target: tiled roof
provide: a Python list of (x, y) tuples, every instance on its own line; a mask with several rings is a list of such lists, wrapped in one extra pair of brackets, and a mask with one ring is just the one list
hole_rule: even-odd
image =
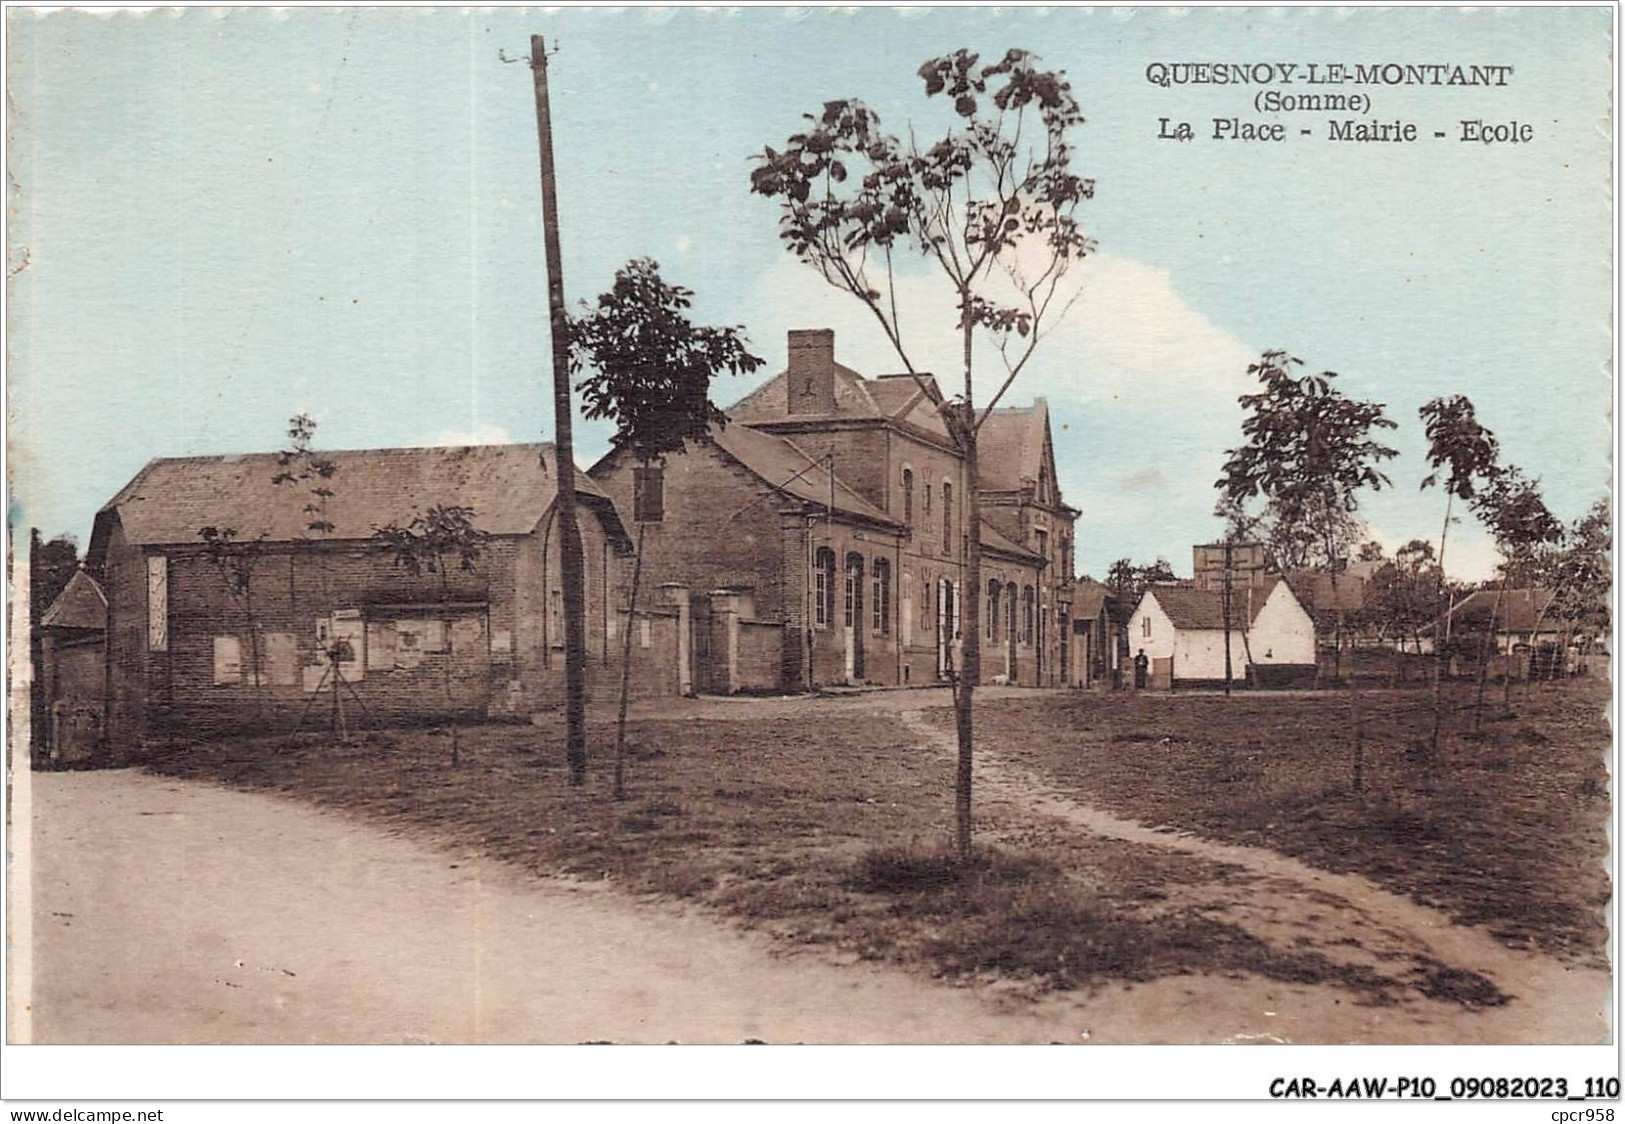
[(712, 426), (711, 437), (717, 445), (769, 485), (797, 499), (823, 507), (832, 503), (836, 511), (886, 525), (897, 525), (885, 512), (860, 496), (836, 475), (831, 489), (831, 475), (824, 465), (810, 457), (789, 439), (735, 423), (724, 426)]
[[(532, 532), (553, 503), (557, 485), (553, 446), (547, 443), (333, 451), (318, 454), (338, 466), (328, 485), (334, 493), (327, 501), (326, 519), (334, 524), (332, 539), (370, 538), (376, 525), (408, 522), (417, 512), (439, 503), (473, 507), (476, 527), (494, 536)], [(308, 524), (314, 516), (304, 511), (312, 483), (297, 481), (276, 485), (272, 478), (286, 470), (275, 453), (158, 459), (151, 462), (97, 514), (97, 539), (107, 518), (115, 512), (128, 538), (135, 544), (197, 543), (202, 526), (232, 528), (240, 541), (264, 535), (268, 541), (290, 541), (310, 536)], [(623, 536), (608, 499), (592, 480), (577, 472), (578, 494), (613, 522), (612, 535)]]
[(1024, 561), (1046, 562), (1044, 556), (1013, 541), (984, 519), (982, 523), (981, 544), (984, 550), (989, 550), (1018, 558)]
[(70, 579), (68, 583), (42, 616), (40, 622), (40, 628), (66, 628), (104, 630), (106, 626), (107, 599), (99, 584), (83, 570), (78, 570)]
[(1368, 578), (1363, 572), (1367, 563), (1349, 563), (1347, 569), (1338, 575), (1335, 585), (1330, 574), (1323, 570), (1315, 569), (1296, 570), (1285, 577), (1301, 604), (1322, 612), (1334, 612), (1340, 609), (1347, 612), (1360, 611), (1364, 606), (1364, 593)]
[[(1552, 591), (1544, 588), (1508, 589), (1502, 596), (1496, 616), (1498, 630), (1517, 632), (1529, 632), (1540, 620), (1542, 629), (1560, 627), (1560, 617), (1549, 607), (1554, 595)], [(1483, 589), (1474, 592), (1455, 605), (1450, 617), (1454, 621), (1473, 621), (1479, 624), (1487, 624), (1490, 613), (1496, 608), (1497, 594), (1496, 589)]]
[(1073, 592), (1073, 617), (1079, 619), (1097, 617), (1112, 595), (1109, 587), (1089, 577), (1080, 577), (1075, 584)]
[(1040, 399), (1031, 406), (997, 408), (988, 415), (977, 435), (979, 475), (984, 489), (1006, 491), (1018, 490), (1024, 481), (1037, 481), (1046, 450), (1044, 443), (1048, 412), (1047, 403)]
[[(1148, 590), (1176, 628), (1183, 630), (1222, 630), (1224, 626), (1223, 591), (1172, 585), (1153, 585)], [(1251, 624), (1262, 610), (1276, 584), (1273, 580), (1261, 586), (1234, 588), (1231, 593), (1231, 628), (1237, 628)]]

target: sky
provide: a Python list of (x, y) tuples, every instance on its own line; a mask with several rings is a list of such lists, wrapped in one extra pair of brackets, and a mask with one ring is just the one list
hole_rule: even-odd
[[(572, 304), (607, 289), (618, 265), (644, 255), (696, 293), (696, 321), (744, 326), (766, 370), (715, 384), (714, 398), (728, 404), (784, 366), (787, 329), (834, 327), (839, 361), (870, 375), (900, 368), (868, 312), (781, 248), (774, 204), (747, 191), (752, 154), (782, 141), (829, 98), (861, 97), (892, 130), (932, 117), (915, 71), (923, 60), (964, 46), (990, 57), (1021, 45), (1068, 74), (1085, 114), (1074, 167), (1098, 184), (1081, 217), (1099, 249), (1073, 271), (1076, 300), (1008, 395), (1010, 405), (1049, 399), (1062, 496), (1078, 510), (1078, 569), (1100, 576), (1113, 559), (1166, 557), (1188, 574), (1191, 544), (1216, 537), (1213, 483), (1227, 447), (1238, 444), (1247, 364), (1268, 348), (1285, 348), (1396, 420), (1390, 489), (1362, 495), (1362, 516), (1386, 545), (1439, 537), (1444, 497), (1417, 487), (1427, 470), (1417, 408), (1432, 397), (1463, 392), (1566, 521), (1606, 494), (1611, 474), (1610, 13), (1605, 9), (830, 9), (488, 11), (323, 9), (283, 12), (192, 9), (146, 15), (10, 11), (9, 450), (11, 527), (88, 536), (93, 513), (150, 458), (277, 449), (289, 415), (308, 410), (326, 448), (552, 439), (550, 356), (531, 74), (522, 62), (532, 32), (548, 36), (566, 293)], [(1327, 114), (1256, 115), (1252, 87), (1153, 85), (1146, 67), (1167, 62), (1512, 65), (1505, 88), (1341, 87), (1371, 96), (1370, 120), (1415, 120), (1427, 138), (1414, 144), (1358, 144), (1313, 137), (1279, 144), (1208, 140), (1215, 116), (1326, 128)], [(900, 291), (910, 349), (939, 374), (956, 371), (952, 304), (922, 269)], [(1452, 530), (1448, 569), (1466, 579), (1490, 575), (1494, 545), (1468, 519)], [(1531, 124), (1530, 142), (1489, 146), (1455, 140), (1462, 118)], [(607, 428), (577, 422), (577, 460), (588, 465), (606, 448)], [(1198, 141), (1158, 140), (1161, 117), (1194, 123)]]

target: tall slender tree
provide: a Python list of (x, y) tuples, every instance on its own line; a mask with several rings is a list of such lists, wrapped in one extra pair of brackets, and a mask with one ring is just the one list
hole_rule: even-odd
[[(1074, 132), (1085, 120), (1064, 72), (1043, 70), (1032, 52), (1014, 48), (989, 65), (964, 48), (926, 61), (918, 70), (927, 98), (944, 98), (957, 121), (932, 140), (911, 127), (905, 140), (885, 131), (876, 112), (856, 99), (829, 100), (781, 150), (765, 147), (751, 175), (751, 191), (779, 202), (781, 241), (827, 282), (861, 302), (878, 324), (904, 366), (939, 409), (962, 454), (965, 474), (963, 652), (954, 690), (958, 752), (956, 776), (956, 846), (961, 858), (970, 857), (974, 694), (981, 672), (981, 547), (977, 436), (980, 426), (1076, 296), (1064, 283), (1071, 267), (1093, 249), (1079, 222), (1078, 209), (1094, 195), (1094, 182), (1073, 172)], [(962, 379), (961, 393), (944, 401), (924, 382), (912, 355), (919, 333), (900, 320), (896, 266), (900, 255), (920, 254), (952, 288)], [(992, 343), (1002, 365), (1002, 380), (979, 413), (975, 388), (975, 344), (979, 333)]]
[(654, 487), (648, 473), (667, 456), (684, 453), (687, 441), (706, 438), (711, 424), (725, 425), (728, 417), (709, 400), (710, 381), (718, 373), (746, 374), (759, 368), (764, 361), (750, 352), (742, 327), (696, 327), (688, 317), (694, 292), (663, 281), (656, 261), (637, 258), (617, 271), (612, 288), (598, 297), (596, 307), (585, 306), (571, 326), (572, 371), (586, 376), (577, 383), (587, 419), (610, 419), (616, 423), (615, 448), (628, 450), (635, 461), (637, 498), (633, 512), (637, 525), (634, 565), (622, 639), (620, 689), (614, 755), (613, 796), (624, 797), (624, 752), (632, 651), (631, 637), (642, 575), (644, 533), (651, 511), (651, 498), (642, 490)]
[[(1282, 519), (1314, 529), (1327, 559), (1335, 602), (1342, 603), (1338, 591), (1339, 574), (1346, 563), (1345, 545), (1339, 539), (1339, 527), (1358, 510), (1361, 490), (1379, 490), (1391, 482), (1377, 467), (1398, 452), (1375, 439), (1373, 431), (1396, 428), (1379, 403), (1350, 399), (1334, 386), (1335, 372), (1298, 376), (1299, 359), (1273, 349), (1247, 368), (1263, 385), (1259, 393), (1241, 396), (1243, 444), (1230, 450), (1216, 485), (1228, 499), (1242, 503), (1258, 498), (1275, 505)], [(1347, 678), (1355, 744), (1352, 763), (1353, 787), (1358, 792), (1364, 788), (1364, 746), (1357, 672)]]
[(1442, 680), (1446, 629), (1451, 607), (1444, 593), (1446, 547), (1456, 499), (1471, 504), (1498, 471), (1499, 447), (1495, 435), (1478, 421), (1473, 403), (1464, 395), (1432, 399), (1418, 410), (1429, 445), (1428, 462), (1433, 470), (1421, 482), (1422, 491), (1437, 485), (1444, 488), (1447, 498), (1437, 560), (1440, 584), (1438, 614), (1435, 622), (1432, 670), (1433, 716), (1431, 751), (1436, 754), (1440, 741), (1443, 709)]

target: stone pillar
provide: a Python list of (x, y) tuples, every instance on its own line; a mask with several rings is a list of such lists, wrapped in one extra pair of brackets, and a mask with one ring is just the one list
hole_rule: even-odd
[(675, 608), (677, 615), (677, 675), (679, 696), (689, 696), (694, 693), (691, 647), (691, 610), (689, 589), (681, 583), (671, 582), (660, 585), (662, 602)]
[(711, 591), (708, 597), (711, 617), (711, 653), (713, 664), (711, 671), (711, 684), (722, 693), (731, 694), (738, 690), (738, 658), (739, 626), (744, 602), (749, 596), (727, 588)]
[(810, 689), (809, 652), (811, 623), (809, 619), (809, 584), (811, 580), (806, 517), (798, 508), (780, 511), (781, 564), (780, 575), (781, 614), (784, 624), (781, 664), (781, 688), (787, 691), (806, 691)]

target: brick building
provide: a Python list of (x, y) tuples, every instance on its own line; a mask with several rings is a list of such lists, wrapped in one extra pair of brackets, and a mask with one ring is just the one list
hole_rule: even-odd
[[(926, 684), (940, 681), (959, 663), (963, 628), (959, 617), (967, 536), (964, 459), (940, 416), (941, 393), (928, 375), (923, 389), (910, 375), (867, 378), (835, 361), (833, 331), (790, 331), (788, 367), (728, 410), (731, 423), (658, 466), (639, 468), (626, 451), (613, 451), (589, 471), (622, 512), (643, 516), (647, 573), (742, 608), (762, 636), (749, 669), (730, 672), (735, 685), (795, 689), (831, 683)], [(1074, 511), (1063, 504), (1057, 489), (1046, 405), (1040, 400), (1032, 407), (994, 411), (983, 431), (992, 449), (983, 478), (984, 681), (1054, 685), (1066, 682)], [(779, 680), (769, 684), (766, 634), (778, 630)], [(719, 656), (707, 655), (702, 666), (723, 666)]]
[[(341, 702), (359, 717), (396, 722), (455, 713), (477, 716), (527, 713), (563, 697), (563, 656), (554, 454), (549, 444), (324, 452), (336, 467), (321, 516), (333, 529), (314, 534), (304, 485), (273, 483), (282, 467), (276, 454), (154, 460), (97, 513), (86, 562), (105, 597), (105, 678), (101, 700), (107, 745), (125, 755), (168, 733), (248, 726), (285, 728), (309, 711), (342, 680)], [(586, 565), (590, 674), (619, 659), (619, 567), (630, 544), (612, 502), (588, 480), (582, 480), (580, 520)], [(437, 504), (468, 505), (478, 528), (491, 536), (474, 568), (412, 575), (370, 539), (377, 525), (408, 522), (417, 511)], [(677, 690), (676, 655), (659, 651), (646, 618), (634, 654), (644, 690)], [(210, 553), (200, 532), (206, 526), (233, 530), (235, 546), (228, 557)]]

